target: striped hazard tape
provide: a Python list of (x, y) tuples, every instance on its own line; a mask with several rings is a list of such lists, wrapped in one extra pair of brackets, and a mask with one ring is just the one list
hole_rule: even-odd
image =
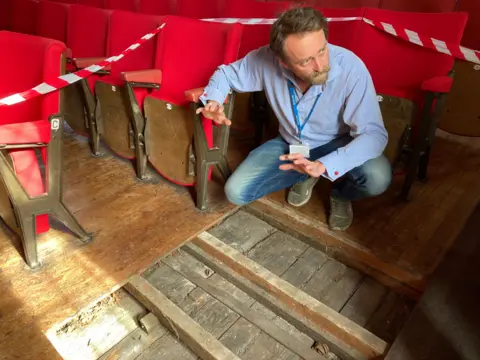
[[(432, 38), (404, 28), (387, 23), (372, 20), (362, 17), (337, 17), (335, 18), (327, 18), (328, 22), (344, 21), (363, 21), (368, 24), (399, 38), (419, 46), (429, 48), (435, 51), (443, 53), (459, 59), (465, 60), (480, 65), (480, 52), (478, 51), (466, 48), (459, 45)], [(109, 58), (99, 63), (78, 71), (64, 75), (50, 81), (41, 84), (29, 90), (0, 99), (0, 107), (12, 105), (23, 102), (29, 99), (55, 91), (81, 80), (102, 69), (106, 66), (119, 60), (145, 43), (161, 31), (165, 24), (164, 23), (155, 30), (145, 35), (118, 55)], [(204, 21), (226, 23), (239, 23), (247, 25), (265, 24), (266, 25), (274, 23), (276, 19), (259, 18), (255, 19), (241, 18), (211, 18), (202, 20)]]
[[(450, 43), (417, 33), (417, 32), (387, 23), (378, 21), (373, 21), (363, 17), (339, 17), (337, 18), (327, 18), (328, 22), (341, 21), (353, 21), (362, 20), (366, 23), (390, 34), (417, 45), (423, 47), (429, 48), (448, 55), (477, 64), (480, 64), (480, 52), (478, 51), (463, 47), (457, 44)], [(214, 19), (204, 19), (204, 21), (227, 23), (239, 23), (247, 25), (266, 24), (273, 24), (276, 19), (258, 18), (254, 19), (244, 18), (218, 18)]]
[(463, 47), (458, 44), (451, 43), (440, 40), (397, 26), (391, 24), (378, 21), (373, 21), (363, 17), (364, 22), (397, 37), (419, 46), (428, 48), (454, 57), (460, 59), (469, 61), (476, 64), (480, 64), (480, 51), (478, 51)]
[(0, 99), (0, 107), (12, 105), (23, 102), (36, 97), (50, 93), (77, 82), (101, 70), (110, 64), (118, 61), (144, 44), (161, 31), (165, 24), (164, 22), (163, 24), (153, 31), (143, 36), (138, 40), (123, 51), (118, 55), (110, 57), (98, 63), (72, 73), (65, 74), (56, 78), (40, 84), (33, 88), (23, 92), (11, 95), (7, 97)]
[[(270, 25), (274, 23), (277, 19), (257, 18), (208, 18), (206, 19), (201, 19), (204, 21), (212, 22), (229, 23), (233, 24), (234, 23), (240, 23), (246, 25)], [(335, 18), (327, 18), (327, 22), (342, 22), (355, 21), (362, 20), (362, 17), (337, 17)]]

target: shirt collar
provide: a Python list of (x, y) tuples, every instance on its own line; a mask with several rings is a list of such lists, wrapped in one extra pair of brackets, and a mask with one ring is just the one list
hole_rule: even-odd
[[(327, 81), (325, 87), (328, 87), (331, 82), (342, 73), (342, 70), (336, 59), (337, 52), (334, 45), (327, 44), (329, 52), (329, 61), (330, 69)], [(291, 80), (295, 85), (295, 77), (293, 73), (278, 62), (278, 66), (280, 66), (282, 75), (289, 80)], [(324, 85), (313, 85), (307, 92), (308, 95), (317, 95), (323, 91)]]

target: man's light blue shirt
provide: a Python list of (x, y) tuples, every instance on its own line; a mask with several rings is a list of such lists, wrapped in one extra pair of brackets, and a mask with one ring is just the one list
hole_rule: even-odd
[(352, 52), (339, 46), (328, 44), (330, 71), (325, 85), (314, 85), (303, 95), (296, 84), (294, 74), (281, 65), (274, 53), (266, 46), (256, 49), (232, 64), (220, 66), (211, 78), (200, 99), (204, 104), (209, 100), (214, 100), (222, 104), (231, 89), (240, 93), (245, 92), (264, 91), (269, 103), (279, 122), (279, 133), (288, 144), (300, 144), (287, 82), (291, 79), (296, 88), (298, 102), (297, 105), (301, 124), (310, 112), (318, 94), (322, 94), (309, 120), (302, 131), (302, 142), (312, 149), (325, 144), (337, 137), (349, 132), (353, 139), (349, 144), (319, 159), (327, 169), (326, 177), (333, 181), (363, 163), (382, 154), (388, 141), (388, 135), (384, 125), (374, 86), (370, 74), (361, 59)]

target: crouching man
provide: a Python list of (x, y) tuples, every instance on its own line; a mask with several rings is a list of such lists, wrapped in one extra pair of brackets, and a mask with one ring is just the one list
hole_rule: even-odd
[(205, 106), (197, 111), (217, 123), (230, 125), (230, 120), (226, 118), (222, 104), (230, 89), (240, 92), (264, 91), (268, 101), (279, 122), (279, 136), (254, 149), (234, 172), (225, 185), (226, 197), (234, 204), (245, 205), (280, 189), (290, 188), (287, 201), (294, 206), (304, 205), (310, 199), (313, 187), (321, 176), (333, 182), (328, 220), (331, 230), (345, 230), (351, 225), (353, 217), (352, 202), (381, 194), (390, 186), (392, 175), (391, 167), (383, 153), (388, 139), (371, 77), (364, 63), (351, 51), (328, 43), (328, 26), (326, 18), (316, 10), (306, 7), (292, 9), (282, 14), (272, 26), (269, 46), (262, 47), (251, 52), (241, 59), (229, 65), (222, 65), (212, 76), (201, 99)]

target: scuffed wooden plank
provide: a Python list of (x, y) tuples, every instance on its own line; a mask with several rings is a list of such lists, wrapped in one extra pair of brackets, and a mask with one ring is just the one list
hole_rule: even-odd
[(99, 360), (134, 360), (159, 339), (167, 333), (166, 327), (160, 326), (147, 334), (140, 328), (135, 329), (107, 352), (100, 357)]
[(239, 358), (187, 315), (164, 295), (140, 276), (134, 275), (124, 287), (148, 309), (158, 317), (162, 323), (176, 335), (199, 356), (205, 360), (240, 360)]
[(366, 359), (366, 357), (354, 348), (345, 343), (340, 341), (332, 336), (321, 327), (314, 323), (308, 318), (293, 311), (284, 303), (265, 290), (241, 276), (237, 273), (214, 257), (205, 252), (200, 248), (192, 244), (184, 245), (184, 250), (193, 256), (205, 263), (223, 277), (258, 301), (250, 307), (259, 312), (269, 319), (273, 322), (277, 315), (284, 319), (311, 338), (322, 344), (327, 344), (331, 351), (337, 355), (343, 360), (349, 360)]
[(388, 345), (382, 340), (312, 297), (296, 288), (229, 246), (208, 233), (203, 232), (192, 242), (206, 252), (215, 257), (239, 274), (268, 291), (280, 300), (292, 308), (296, 313), (310, 318), (314, 322), (323, 328), (335, 339), (349, 345), (361, 353), (367, 358), (384, 355)]
[(237, 250), (243, 252), (247, 252), (258, 243), (276, 231), (276, 229), (268, 224), (244, 211), (241, 210), (228, 218), (222, 223), (215, 227), (209, 230), (212, 234)]
[(273, 273), (279, 276), (283, 274), (305, 251), (308, 247), (306, 244), (285, 233), (276, 231), (276, 232), (258, 244), (248, 252), (247, 256), (254, 261), (260, 264)]
[(179, 261), (174, 257), (169, 256), (162, 260), (167, 264), (187, 278), (187, 279), (201, 288), (250, 322), (258, 327), (286, 347), (306, 360), (321, 360), (318, 354), (311, 350), (311, 344), (302, 339), (293, 337), (289, 332), (281, 328), (260, 313), (247, 306), (233, 297), (226, 291), (220, 287), (216, 287), (211, 284)]

